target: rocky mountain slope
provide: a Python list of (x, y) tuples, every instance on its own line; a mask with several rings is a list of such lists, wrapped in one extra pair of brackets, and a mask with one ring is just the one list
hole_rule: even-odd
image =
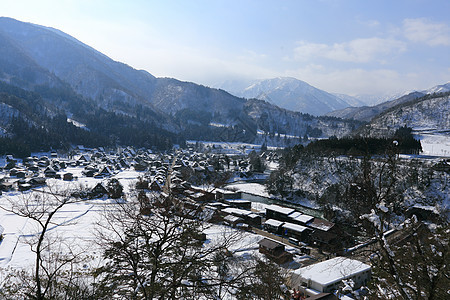
[(450, 82), (445, 84), (436, 86), (426, 90), (420, 91), (413, 91), (392, 100), (383, 102), (377, 105), (372, 106), (354, 107), (350, 107), (339, 110), (334, 111), (326, 114), (328, 116), (332, 116), (347, 119), (352, 119), (369, 122), (372, 119), (387, 110), (403, 103), (409, 102), (414, 99), (422, 97), (426, 95), (438, 93), (444, 93), (450, 91)]
[(450, 92), (444, 92), (446, 93), (431, 94), (399, 104), (387, 110), (376, 117), (365, 127), (359, 129), (366, 134), (376, 136), (384, 136), (391, 133), (397, 129), (405, 126), (417, 131), (424, 130), (438, 132), (446, 134), (450, 134)]
[(351, 106), (360, 105), (364, 104), (355, 98), (350, 99), (349, 96), (331, 94), (316, 88), (303, 81), (294, 78), (286, 77), (279, 77), (277, 78), (256, 81), (242, 88), (242, 84), (229, 82), (224, 83), (223, 87), (233, 94), (241, 97), (265, 100), (280, 107), (290, 110), (316, 115), (323, 115), (329, 112)]
[[(51, 123), (52, 118), (65, 116), (72, 124), (83, 124), (84, 129), (101, 136), (111, 143), (137, 143), (143, 146), (151, 145), (155, 139), (158, 145), (165, 147), (171, 143), (189, 139), (254, 142), (258, 140), (258, 132), (266, 131), (259, 127), (265, 122), (270, 124), (271, 135), (279, 133), (292, 136), (299, 136), (308, 132), (317, 135), (316, 124), (321, 123), (323, 136), (334, 135), (340, 136), (357, 123), (348, 121), (344, 127), (336, 126), (334, 119), (324, 119), (319, 122), (313, 116), (283, 110), (272, 104), (262, 101), (250, 102), (245, 99), (234, 96), (222, 90), (169, 78), (157, 78), (145, 71), (135, 69), (125, 64), (117, 62), (59, 30), (22, 22), (8, 18), (0, 18), (0, 88), (2, 108), (2, 132), (4, 136), (18, 136), (11, 127), (12, 116), (17, 116), (30, 126), (44, 127)], [(267, 113), (262, 115), (251, 112), (263, 110)], [(139, 133), (143, 130), (150, 132), (151, 136)], [(47, 125), (41, 124), (39, 119), (46, 120)], [(66, 129), (76, 136), (74, 129)], [(18, 101), (10, 101), (11, 95)], [(77, 138), (77, 143), (83, 142)], [(14, 112), (7, 105), (11, 106)]]

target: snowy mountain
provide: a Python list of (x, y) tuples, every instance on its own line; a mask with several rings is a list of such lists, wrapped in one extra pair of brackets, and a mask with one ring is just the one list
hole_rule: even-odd
[(420, 98), (414, 99), (408, 102), (401, 103), (388, 109), (371, 120), (370, 124), (363, 131), (369, 135), (384, 136), (391, 133), (400, 127), (406, 126), (411, 128), (416, 131), (427, 131), (448, 134), (450, 130), (450, 92), (436, 94), (428, 94)]
[(351, 119), (368, 122), (373, 118), (386, 110), (395, 106), (402, 103), (410, 101), (413, 99), (418, 98), (425, 94), (418, 92), (414, 92), (397, 99), (386, 102), (373, 106), (355, 107), (351, 107), (340, 110), (334, 111), (325, 115), (330, 116), (346, 119)]
[(344, 101), (352, 107), (357, 107), (366, 106), (368, 103), (365, 102), (360, 99), (359, 98), (344, 94), (336, 93), (331, 93), (335, 96)]
[(429, 95), (435, 93), (444, 93), (450, 91), (450, 82), (442, 85), (438, 85), (429, 89), (420, 91), (414, 91), (400, 94), (396, 96), (392, 96), (388, 97), (392, 100), (385, 101), (374, 106), (352, 107), (346, 108), (339, 110), (334, 111), (326, 114), (328, 116), (332, 116), (347, 119), (353, 119), (363, 121), (369, 121), (380, 114), (389, 109), (403, 103), (408, 102), (416, 98), (419, 98), (425, 95)]
[(347, 100), (351, 100), (342, 96), (337, 96), (316, 88), (303, 81), (289, 77), (279, 77), (277, 78), (256, 81), (244, 88), (236, 82), (226, 82), (220, 87), (228, 90), (231, 93), (241, 97), (265, 100), (280, 107), (293, 111), (297, 111), (314, 115), (323, 115), (331, 111), (355, 105), (363, 105), (356, 99), (352, 99), (350, 104)]
[(429, 89), (421, 92), (423, 92), (427, 94), (440, 93), (445, 93), (450, 91), (450, 82), (445, 83), (447, 84), (438, 85)]
[[(279, 133), (293, 136), (310, 135), (326, 137), (328, 132), (338, 136), (348, 132), (348, 128), (358, 126), (355, 122), (347, 122), (346, 129), (340, 133), (341, 127), (337, 126), (329, 130), (322, 130), (320, 136), (314, 124), (316, 118), (297, 112), (280, 111), (279, 107), (264, 101), (254, 102), (231, 95), (223, 90), (211, 88), (189, 82), (184, 82), (171, 78), (157, 78), (146, 71), (134, 69), (126, 64), (115, 61), (87, 45), (56, 29), (23, 22), (8, 18), (0, 18), (0, 93), (6, 93), (7, 97), (0, 97), (5, 116), (12, 114), (7, 105), (17, 110), (24, 122), (40, 128), (45, 128), (44, 119), (56, 129), (47, 140), (52, 140), (61, 124), (51, 121), (56, 116), (83, 124), (109, 143), (122, 143), (151, 145), (155, 140), (160, 147), (168, 147), (171, 142), (192, 139), (253, 142), (259, 137), (258, 132), (267, 131), (257, 126), (269, 121), (271, 135)], [(277, 90), (282, 94), (303, 90), (317, 97), (321, 96), (322, 101), (316, 101), (316, 108), (334, 106), (334, 96), (319, 91), (302, 82), (291, 79), (283, 79), (285, 88)], [(3, 135), (18, 136), (18, 132), (7, 132), (9, 117), (4, 117), (1, 122)], [(267, 112), (261, 121), (258, 114), (251, 114), (251, 108), (257, 111), (259, 106)], [(67, 128), (75, 138), (87, 134), (71, 128)], [(335, 119), (324, 119), (321, 123), (331, 125)], [(88, 139), (101, 141), (92, 135)], [(312, 121), (307, 124), (303, 122), (305, 118)], [(143, 135), (139, 129), (146, 131)], [(75, 142), (69, 139), (65, 142)]]

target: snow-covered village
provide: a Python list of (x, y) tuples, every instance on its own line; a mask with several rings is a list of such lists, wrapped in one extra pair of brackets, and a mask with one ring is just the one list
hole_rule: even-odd
[[(4, 287), (11, 283), (15, 294), (23, 297), (29, 283), (19, 281), (20, 270), (32, 270), (38, 258), (42, 274), (42, 287), (50, 294), (73, 284), (67, 274), (68, 270), (78, 276), (76, 282), (77, 289), (91, 290), (102, 285), (101, 279), (123, 286), (118, 294), (126, 297), (146, 287), (153, 271), (151, 258), (160, 264), (154, 278), (161, 290), (148, 289), (155, 295), (186, 290), (194, 297), (230, 299), (246, 297), (247, 289), (257, 288), (258, 292), (271, 298), (352, 299), (367, 296), (372, 276), (372, 266), (377, 252), (413, 242), (418, 231), (428, 231), (421, 226), (441, 226), (437, 222), (448, 207), (448, 174), (450, 165), (440, 158), (400, 156), (398, 164), (424, 160), (427, 174), (437, 172), (427, 180), (444, 180), (432, 190), (437, 200), (425, 204), (423, 196), (402, 215), (386, 221), (390, 211), (394, 212), (394, 203), (377, 204), (366, 217), (373, 222), (373, 233), (357, 231), (344, 220), (344, 215), (332, 222), (325, 218), (325, 211), (319, 203), (298, 194), (299, 189), (293, 188), (288, 196), (269, 194), (266, 182), (279, 170), (283, 152), (248, 144), (190, 142), (186, 148), (163, 153), (129, 147), (112, 150), (101, 148), (90, 149), (80, 146), (65, 154), (41, 153), (22, 159), (6, 156), (1, 162), (3, 170), (0, 175), (2, 240), (0, 249), (1, 279)], [(161, 224), (174, 227), (176, 222), (176, 231), (159, 232)], [(429, 250), (445, 251), (442, 239)], [(324, 179), (320, 184), (323, 190), (334, 185)], [(173, 288), (168, 273), (177, 278), (178, 282)], [(160, 256), (148, 253), (161, 247)], [(426, 263), (440, 268), (439, 260)], [(173, 246), (182, 248), (187, 252), (177, 253)], [(310, 191), (319, 189), (310, 181)], [(315, 162), (315, 172), (320, 171), (320, 164)], [(49, 285), (55, 279), (60, 287)], [(335, 213), (347, 213), (336, 207)], [(119, 252), (107, 257), (107, 251)], [(175, 270), (196, 266), (191, 270)], [(189, 240), (174, 242), (174, 238)], [(164, 220), (167, 212), (172, 217)], [(264, 264), (264, 269), (258, 269), (259, 264)], [(199, 292), (197, 284), (204, 286)], [(143, 259), (139, 255), (151, 255)]]
[(416, 1), (290, 0), (101, 1), (1, 0), (0, 8), (0, 300), (67, 300), (120, 299), (271, 300), (389, 300), (450, 299), (449, 237), (450, 205), (450, 19), (450, 2), (445, 0)]

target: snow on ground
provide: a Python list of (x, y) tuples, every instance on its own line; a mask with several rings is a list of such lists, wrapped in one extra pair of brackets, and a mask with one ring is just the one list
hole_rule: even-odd
[[(41, 228), (33, 221), (2, 210), (0, 212), (0, 222), (5, 227), (4, 238), (0, 245), (0, 275), (5, 275), (4, 267), (19, 268), (30, 268), (34, 263), (35, 255), (31, 250), (30, 246), (27, 242), (33, 240), (40, 232)], [(65, 205), (53, 218), (55, 224), (49, 227), (48, 236), (54, 237), (58, 235), (58, 240), (75, 246), (81, 249), (93, 249), (95, 237), (94, 236), (93, 226), (98, 219), (100, 210), (102, 211), (98, 205), (88, 202), (82, 202)], [(2, 197), (2, 206), (6, 199)], [(15, 195), (11, 197), (21, 197), (21, 195)]]
[(267, 163), (267, 169), (271, 171), (277, 170), (279, 166), (279, 163), (277, 162), (271, 161)]
[[(201, 141), (197, 141), (189, 140), (185, 142), (188, 145), (193, 146), (198, 143), (202, 145), (207, 148), (209, 147), (212, 151), (216, 153), (220, 153), (230, 155), (248, 155), (252, 151), (260, 152), (261, 148), (261, 144), (251, 144), (239, 142), (221, 142)], [(266, 147), (270, 150), (275, 150), (281, 147)]]
[[(48, 237), (56, 237), (87, 255), (97, 257), (88, 264), (95, 264), (102, 252), (96, 244), (96, 224), (101, 219), (103, 211), (110, 208), (116, 202), (106, 198), (90, 200), (65, 205), (53, 218), (54, 223), (48, 232)], [(40, 228), (35, 222), (0, 209), (0, 223), (4, 228), (4, 238), (0, 245), (0, 287), (3, 278), (13, 269), (31, 269), (34, 264), (35, 256), (28, 243), (40, 233)], [(225, 235), (239, 232), (239, 237), (229, 250), (239, 256), (245, 258), (258, 253), (258, 241), (262, 238), (254, 233), (243, 232), (224, 226), (214, 225), (205, 231), (210, 242), (220, 238)], [(82, 176), (82, 168), (65, 168), (65, 172), (72, 172), (78, 179), (72, 182), (53, 179), (47, 179), (47, 184), (56, 190), (91, 188), (100, 182), (104, 183), (108, 180)], [(130, 189), (142, 172), (127, 170), (113, 176), (120, 181), (127, 193)], [(23, 192), (4, 192), (0, 197), (0, 205), (8, 207), (11, 200), (16, 202), (25, 197), (33, 196), (36, 191)]]
[(450, 135), (438, 134), (432, 134), (422, 133), (422, 134), (415, 136), (420, 139), (424, 155), (441, 156), (450, 157)]
[(203, 231), (206, 233), (209, 240), (219, 240), (225, 236), (234, 236), (234, 240), (231, 246), (228, 250), (234, 253), (239, 253), (239, 255), (247, 255), (254, 254), (256, 249), (257, 252), (259, 247), (258, 243), (262, 238), (258, 235), (253, 233), (241, 231), (222, 225), (214, 225)]
[(70, 123), (79, 128), (85, 129), (85, 130), (89, 131), (89, 130), (85, 124), (79, 122), (69, 118), (67, 118), (67, 122)]
[(236, 183), (228, 185), (225, 188), (241, 192), (245, 192), (251, 194), (269, 198), (270, 196), (265, 187), (263, 184), (255, 183)]
[[(88, 201), (84, 201), (65, 205), (60, 211), (56, 213), (53, 219), (55, 224), (51, 226), (48, 232), (50, 236), (55, 236), (69, 244), (74, 245), (82, 252), (90, 249), (86, 253), (93, 255), (97, 248), (95, 243), (95, 224), (100, 218), (105, 206), (114, 205), (114, 201), (105, 198)], [(9, 268), (30, 268), (34, 263), (35, 256), (27, 242), (34, 238), (40, 233), (40, 229), (36, 223), (30, 219), (24, 218), (0, 209), (0, 223), (4, 228), (3, 239), (0, 243), (0, 283)], [(93, 188), (97, 183), (101, 182), (105, 183), (107, 179), (98, 179), (90, 177), (83, 177), (82, 172), (82, 168), (67, 168), (64, 172), (72, 172), (78, 179), (72, 182), (68, 182), (54, 179), (47, 179), (47, 183), (55, 190), (60, 190), (86, 188)], [(115, 176), (123, 186), (126, 193), (128, 192), (140, 173), (135, 171), (122, 171)], [(23, 194), (19, 192), (4, 192), (0, 197), (0, 205), (8, 207), (10, 201), (18, 202), (25, 197), (29, 197), (33, 196), (34, 191), (28, 191)]]

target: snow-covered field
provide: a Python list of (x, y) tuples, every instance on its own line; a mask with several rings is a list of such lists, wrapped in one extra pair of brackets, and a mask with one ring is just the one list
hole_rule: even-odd
[(420, 139), (424, 155), (450, 157), (450, 135), (438, 134), (434, 133), (422, 133), (422, 134), (415, 136)]
[[(48, 233), (49, 237), (57, 237), (58, 241), (62, 241), (76, 248), (78, 252), (83, 252), (93, 260), (85, 264), (92, 267), (100, 260), (101, 250), (96, 243), (96, 225), (101, 219), (105, 208), (110, 209), (116, 204), (115, 200), (105, 198), (90, 200), (65, 205), (53, 218), (55, 223), (50, 226)], [(25, 269), (32, 270), (35, 260), (35, 254), (31, 250), (29, 243), (40, 233), (40, 228), (33, 220), (21, 217), (0, 208), (0, 224), (4, 227), (3, 240), (0, 244), (0, 286), (7, 274), (13, 270)], [(56, 190), (62, 190), (76, 187), (93, 188), (101, 179), (82, 177), (81, 168), (68, 168), (64, 171), (73, 173), (78, 179), (70, 183), (56, 179), (47, 180), (49, 186)], [(254, 233), (243, 232), (236, 244), (229, 250), (240, 256), (246, 257), (258, 253), (258, 242), (262, 238)], [(17, 202), (41, 192), (29, 191), (24, 193), (13, 191), (4, 193), (0, 197), (0, 206), (9, 207), (10, 201)], [(130, 188), (140, 173), (135, 171), (123, 171), (114, 176), (120, 181), (124, 188), (126, 193), (130, 192)], [(212, 240), (236, 230), (222, 225), (215, 225), (206, 230), (207, 238)]]
[(266, 189), (266, 188), (263, 184), (255, 183), (247, 183), (241, 182), (243, 183), (238, 183), (227, 185), (226, 188), (234, 191), (243, 192), (268, 198), (270, 198), (270, 196)]
[[(91, 200), (68, 204), (55, 214), (54, 219), (55, 224), (51, 224), (49, 232), (51, 236), (56, 236), (60, 239), (82, 248), (95, 250), (95, 224), (99, 220), (106, 205), (114, 205), (114, 201), (109, 199), (103, 198), (104, 199)], [(32, 266), (35, 256), (28, 243), (37, 235), (41, 232), (35, 221), (26, 218), (20, 217), (10, 212), (0, 209), (0, 224), (4, 227), (3, 240), (0, 244), (0, 280), (5, 274), (7, 268), (27, 268)], [(48, 179), (47, 183), (53, 190), (62, 191), (69, 189), (80, 188), (93, 188), (101, 179), (82, 177), (81, 172), (82, 168), (67, 168), (66, 171), (71, 172), (80, 179), (69, 183), (62, 180)], [(31, 199), (39, 192), (34, 191), (20, 192), (15, 191), (3, 193), (0, 197), (0, 206), (9, 207), (10, 202), (14, 202), (18, 203), (26, 199)], [(116, 175), (126, 191), (128, 191), (131, 184), (138, 176), (138, 172), (132, 171), (125, 171)]]

